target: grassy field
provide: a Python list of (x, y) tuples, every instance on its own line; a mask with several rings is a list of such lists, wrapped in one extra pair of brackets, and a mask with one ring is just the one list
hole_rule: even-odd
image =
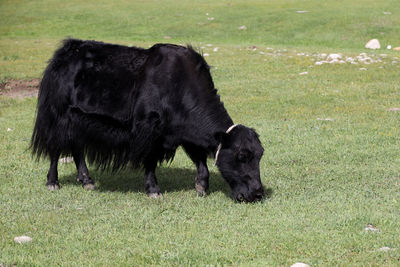
[[(48, 161), (32, 161), (28, 148), (35, 114), (36, 98), (16, 99), (0, 96), (0, 266), (189, 266), (289, 266), (296, 262), (303, 262), (313, 266), (400, 266), (400, 112), (392, 109), (400, 107), (400, 52), (383, 49), (373, 51), (364, 49), (365, 42), (378, 37), (382, 46), (400, 46), (400, 7), (396, 1), (275, 1), (84, 1), (0, 1), (0, 80), (39, 78), (49, 58), (61, 40), (67, 36), (108, 41), (146, 47), (156, 42), (189, 43), (201, 48), (212, 68), (214, 81), (229, 113), (236, 123), (242, 123), (257, 129), (265, 149), (261, 165), (262, 180), (270, 195), (265, 201), (253, 204), (239, 204), (230, 199), (228, 188), (210, 159), (210, 194), (204, 198), (197, 197), (194, 190), (195, 167), (180, 149), (172, 165), (164, 164), (158, 171), (159, 182), (164, 198), (156, 200), (147, 198), (143, 189), (143, 172), (127, 170), (114, 174), (89, 168), (96, 180), (97, 190), (88, 193), (76, 184), (74, 164), (61, 164), (59, 168), (61, 191), (49, 193), (45, 186)], [(324, 63), (330, 53), (340, 53), (345, 63)], [(22, 235), (32, 236), (33, 242), (17, 245), (12, 238)], [(378, 231), (366, 231), (367, 224), (372, 224)], [(390, 247), (389, 251), (380, 251), (381, 247)], [(244, 24), (247, 30), (238, 30)]]

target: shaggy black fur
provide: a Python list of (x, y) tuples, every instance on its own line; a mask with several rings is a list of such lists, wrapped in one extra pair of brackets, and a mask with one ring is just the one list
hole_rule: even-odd
[(135, 167), (144, 167), (146, 175), (146, 192), (152, 197), (160, 194), (155, 174), (157, 163), (166, 160), (172, 160), (178, 146), (182, 146), (197, 166), (196, 191), (202, 195), (207, 191), (209, 175), (206, 160), (208, 155), (215, 155), (218, 145), (222, 142), (222, 148), (217, 163), (222, 175), (231, 186), (234, 198), (243, 201), (253, 201), (264, 197), (264, 191), (260, 181), (259, 164), (263, 149), (255, 131), (243, 126), (236, 127), (228, 134), (224, 133), (233, 123), (221, 102), (213, 83), (208, 66), (203, 57), (191, 48), (167, 44), (158, 44), (148, 49), (72, 39), (67, 39), (55, 53), (44, 73), (40, 87), (37, 110), (37, 116), (31, 142), (32, 151), (38, 158), (48, 156), (50, 160), (47, 185), (50, 190), (58, 189), (57, 163), (60, 155), (72, 155), (78, 170), (78, 179), (87, 188), (93, 188), (94, 181), (90, 178), (85, 162), (85, 158), (103, 168), (111, 167), (115, 170), (125, 167), (129, 162)]

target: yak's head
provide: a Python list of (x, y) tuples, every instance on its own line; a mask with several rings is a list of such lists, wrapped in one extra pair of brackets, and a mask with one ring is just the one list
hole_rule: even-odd
[(258, 137), (258, 135), (254, 130), (242, 125), (239, 125), (232, 127), (225, 133), (218, 133), (216, 136), (220, 142), (220, 146), (217, 152), (216, 159), (216, 163), (223, 177), (228, 183), (232, 190), (232, 197), (239, 202), (253, 202), (262, 199), (265, 195), (264, 189), (260, 179), (260, 168), (259, 164), (264, 150)]

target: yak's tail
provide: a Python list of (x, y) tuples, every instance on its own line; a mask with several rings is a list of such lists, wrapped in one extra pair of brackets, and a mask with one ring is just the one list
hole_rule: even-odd
[(66, 128), (68, 122), (66, 117), (61, 115), (65, 114), (65, 109), (67, 106), (66, 86), (60, 82), (60, 77), (56, 74), (61, 72), (60, 68), (65, 68), (65, 65), (63, 61), (64, 58), (68, 58), (68, 54), (72, 46), (79, 45), (79, 40), (68, 39), (63, 42), (61, 47), (56, 51), (45, 71), (39, 87), (37, 110), (36, 111), (36, 119), (31, 140), (30, 147), (32, 151), (32, 155), (37, 157), (37, 159), (48, 156), (54, 152), (67, 152), (62, 149), (68, 139), (68, 132)]
[(31, 139), (30, 147), (32, 151), (32, 155), (37, 157), (37, 159), (48, 156), (50, 152), (51, 148), (49, 146), (51, 137), (52, 127), (54, 123), (54, 110), (52, 110), (48, 98), (51, 88), (54, 88), (53, 80), (48, 76), (50, 76), (47, 69), (41, 81), (39, 91), (38, 97), (38, 101), (36, 113), (36, 120)]

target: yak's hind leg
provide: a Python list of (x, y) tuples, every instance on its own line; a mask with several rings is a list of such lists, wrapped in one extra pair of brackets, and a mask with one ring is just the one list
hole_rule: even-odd
[(186, 152), (191, 159), (195, 164), (197, 169), (197, 174), (195, 184), (195, 189), (199, 196), (205, 196), (209, 186), (209, 173), (207, 165), (207, 152), (202, 149), (190, 144), (184, 144), (183, 147)]
[(157, 198), (162, 197), (159, 186), (158, 185), (155, 173), (155, 170), (157, 166), (157, 160), (158, 159), (154, 158), (153, 159), (149, 159), (145, 161), (144, 165), (145, 169), (145, 190), (148, 197), (153, 198)]
[(78, 173), (77, 181), (82, 183), (83, 188), (87, 190), (94, 190), (95, 188), (93, 179), (89, 176), (89, 172), (85, 161), (84, 153), (82, 149), (75, 149), (73, 153), (72, 152), (73, 156)]
[(50, 155), (50, 167), (47, 176), (47, 181), (46, 185), (49, 190), (52, 191), (57, 190), (59, 189), (58, 172), (57, 168), (58, 166), (58, 161), (60, 154), (59, 152), (51, 152)]

